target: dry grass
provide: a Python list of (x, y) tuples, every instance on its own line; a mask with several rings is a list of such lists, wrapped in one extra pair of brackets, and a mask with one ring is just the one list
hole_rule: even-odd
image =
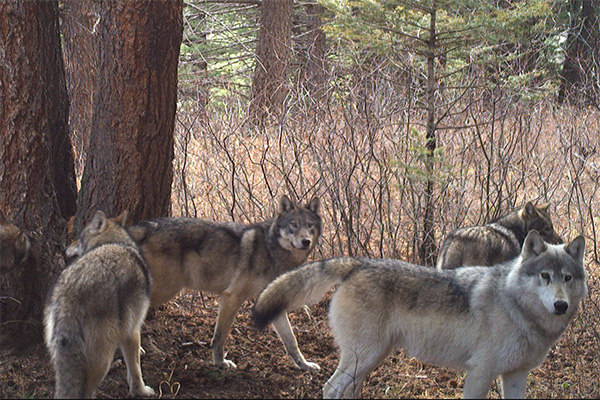
[[(179, 112), (176, 139), (175, 180), (173, 186), (173, 214), (247, 222), (272, 216), (279, 196), (286, 193), (304, 201), (315, 195), (321, 196), (325, 232), (313, 259), (336, 255), (383, 256), (418, 261), (415, 255), (421, 238), (423, 196), (422, 135), (399, 116), (379, 120), (376, 126), (368, 125), (349, 108), (342, 108), (317, 120), (295, 114), (262, 133), (245, 126), (240, 109), (227, 110), (210, 120), (202, 120), (193, 112)], [(526, 109), (515, 108), (488, 118), (495, 121), (470, 130), (442, 131), (438, 141), (443, 150), (436, 162), (436, 237), (438, 241), (453, 227), (481, 223), (527, 200), (551, 200), (556, 230), (569, 241), (582, 232), (586, 237), (590, 293), (579, 314), (542, 365), (530, 374), (526, 397), (563, 398), (600, 398), (599, 362), (600, 346), (600, 269), (597, 245), (600, 175), (598, 114), (592, 111), (554, 110), (541, 105)], [(145, 379), (162, 398), (320, 398), (322, 386), (336, 368), (338, 354), (327, 321), (327, 300), (311, 308), (310, 315), (299, 309), (290, 316), (306, 359), (320, 363), (322, 370), (316, 374), (296, 370), (272, 329), (261, 333), (252, 328), (249, 320), (251, 303), (244, 304), (225, 346), (239, 367), (234, 371), (222, 371), (211, 366), (208, 345), (216, 318), (218, 298), (187, 291), (154, 311), (144, 327), (141, 342), (148, 353), (141, 358)], [(425, 365), (397, 351), (368, 377), (362, 395), (369, 398), (398, 398), (461, 397), (465, 373)], [(0, 349), (0, 398), (47, 398), (52, 396), (54, 380), (45, 348), (41, 345), (21, 352)], [(127, 397), (125, 366), (118, 359), (98, 392), (100, 398)], [(500, 397), (496, 384), (489, 397)]]

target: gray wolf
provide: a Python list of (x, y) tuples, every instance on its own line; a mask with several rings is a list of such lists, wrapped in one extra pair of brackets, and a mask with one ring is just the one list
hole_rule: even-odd
[(67, 249), (67, 255), (77, 254), (82, 255), (62, 272), (51, 292), (44, 311), (45, 340), (55, 372), (56, 383), (55, 398), (91, 398), (108, 371), (116, 349), (120, 346), (127, 368), (127, 378), (131, 394), (135, 396), (151, 396), (155, 392), (143, 382), (140, 365), (140, 330), (150, 303), (151, 278), (146, 265), (135, 243), (123, 227), (126, 219), (126, 212), (116, 218), (108, 219), (102, 211), (98, 211), (82, 232), (78, 240)]
[(31, 245), (27, 234), (15, 225), (8, 222), (2, 213), (0, 211), (0, 276), (13, 270), (20, 265), (27, 259)]
[(281, 315), (304, 304), (311, 304), (322, 298), (333, 285), (339, 284), (330, 303), (329, 320), (335, 340), (341, 351), (338, 368), (322, 389), (325, 398), (357, 397), (366, 376), (381, 363), (392, 350), (400, 346), (410, 356), (434, 365), (467, 370), (463, 394), (464, 398), (485, 398), (495, 378), (500, 374), (503, 398), (524, 397), (528, 372), (543, 362), (550, 348), (559, 338), (577, 311), (579, 304), (587, 294), (587, 278), (583, 263), (585, 243), (582, 235), (568, 244), (555, 245), (544, 242), (537, 231), (533, 230), (527, 235), (520, 257), (492, 267), (464, 267), (452, 270), (440, 270), (389, 259), (336, 258), (309, 263), (276, 279), (261, 294), (254, 306), (253, 319), (260, 328)]
[(523, 243), (528, 232), (534, 229), (538, 231), (544, 241), (554, 244), (560, 244), (564, 241), (556, 234), (550, 217), (548, 213), (549, 203), (536, 206), (529, 201), (522, 207), (517, 209), (482, 226), (464, 227), (453, 230), (445, 238), (440, 249), (436, 265), (437, 269), (456, 268), (463, 266), (489, 266), (501, 263), (517, 257), (520, 253)]
[[(187, 288), (221, 295), (219, 311), (211, 345), (214, 365), (224, 368), (236, 368), (235, 362), (225, 359), (224, 342), (239, 309), (244, 301), (257, 296), (275, 277), (302, 264), (316, 245), (322, 229), (322, 220), (319, 214), (320, 202), (317, 196), (304, 206), (297, 204), (284, 195), (279, 202), (278, 212), (274, 218), (252, 224), (223, 223), (194, 218), (161, 218), (140, 222), (128, 227), (128, 231), (136, 241), (150, 268), (154, 283), (151, 296), (151, 306), (166, 302), (183, 289)], [(304, 370), (315, 370), (320, 368), (317, 364), (306, 361), (299, 348), (286, 314), (272, 323), (296, 366)]]

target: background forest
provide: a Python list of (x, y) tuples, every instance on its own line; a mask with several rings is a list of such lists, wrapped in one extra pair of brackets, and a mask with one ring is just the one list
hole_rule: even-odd
[[(52, 397), (53, 378), (45, 348), (39, 344), (41, 307), (50, 283), (65, 266), (64, 248), (99, 207), (112, 216), (127, 208), (136, 221), (165, 215), (198, 217), (221, 221), (252, 222), (273, 216), (279, 196), (287, 194), (304, 203), (315, 195), (320, 197), (325, 230), (312, 259), (343, 255), (398, 258), (423, 265), (432, 265), (445, 234), (458, 227), (484, 223), (530, 201), (552, 203), (550, 211), (557, 233), (566, 240), (585, 234), (590, 291), (581, 312), (542, 366), (529, 376), (528, 397), (599, 397), (600, 299), (598, 232), (600, 219), (600, 6), (595, 0), (387, 0), (261, 0), (118, 1), (0, 2), (0, 211), (32, 237), (32, 255), (23, 269), (0, 276), (0, 324), (1, 328), (0, 397)], [(173, 301), (152, 311), (142, 333), (144, 377), (161, 397), (321, 397), (321, 387), (334, 370), (338, 356), (326, 320), (327, 301), (290, 316), (303, 352), (323, 368), (318, 374), (294, 369), (275, 333), (254, 331), (249, 320), (251, 303), (245, 304), (226, 345), (239, 370), (221, 371), (211, 366), (208, 345), (217, 312), (218, 297), (196, 292), (184, 292)], [(398, 352), (369, 377), (362, 394), (366, 397), (460, 397), (464, 374), (427, 366)], [(125, 366), (117, 361), (100, 389), (99, 397), (126, 397)]]

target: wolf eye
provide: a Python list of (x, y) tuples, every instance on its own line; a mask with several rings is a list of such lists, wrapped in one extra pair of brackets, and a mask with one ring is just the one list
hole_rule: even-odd
[(564, 278), (566, 282), (570, 281), (572, 278), (572, 276), (570, 275), (566, 275)]
[(548, 273), (546, 272), (542, 272), (541, 275), (542, 278), (549, 281), (550, 279), (550, 277)]

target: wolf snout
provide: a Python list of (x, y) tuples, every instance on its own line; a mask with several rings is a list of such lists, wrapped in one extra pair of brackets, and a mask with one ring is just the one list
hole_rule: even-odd
[(311, 243), (311, 240), (307, 239), (303, 239), (301, 242), (302, 245), (304, 249), (310, 248), (309, 247)]
[(559, 300), (554, 303), (555, 313), (557, 315), (564, 315), (568, 308), (568, 303), (565, 301)]

